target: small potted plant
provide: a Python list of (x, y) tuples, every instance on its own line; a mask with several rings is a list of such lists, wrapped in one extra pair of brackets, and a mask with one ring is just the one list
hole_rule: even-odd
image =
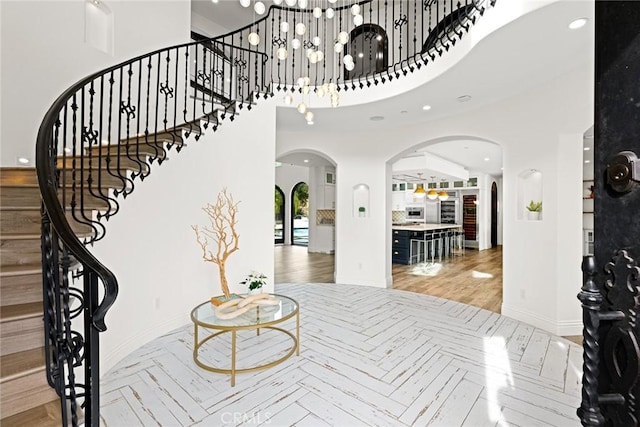
[(245, 278), (245, 280), (239, 283), (243, 284), (247, 284), (249, 290), (249, 294), (253, 294), (262, 293), (262, 288), (266, 283), (267, 278), (264, 274), (253, 271)]
[(536, 202), (535, 203), (532, 199), (529, 204), (526, 207), (526, 208), (528, 212), (528, 219), (531, 220), (538, 220), (540, 219), (540, 215), (542, 208), (542, 201)]
[(363, 206), (358, 207), (359, 217), (365, 217), (366, 215), (366, 208)]

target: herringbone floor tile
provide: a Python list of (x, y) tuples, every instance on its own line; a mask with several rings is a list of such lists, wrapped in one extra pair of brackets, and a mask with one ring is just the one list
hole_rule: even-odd
[[(301, 308), (301, 354), (271, 369), (236, 376), (236, 387), (231, 387), (229, 376), (202, 371), (192, 360), (193, 326), (187, 325), (140, 348), (106, 374), (102, 382), (102, 423), (106, 426), (254, 426), (452, 426), (567, 426), (580, 425), (574, 411), (579, 406), (582, 348), (573, 343), (512, 319), (478, 308), (430, 296), (389, 289), (329, 284), (282, 284), (276, 286), (276, 292), (297, 299)], [(289, 349), (292, 341), (282, 334), (264, 330), (259, 337), (249, 330), (238, 334), (238, 367), (271, 360)], [(202, 356), (215, 365), (229, 367), (229, 339), (218, 339), (202, 348)], [(283, 327), (291, 330), (296, 326), (291, 319)]]

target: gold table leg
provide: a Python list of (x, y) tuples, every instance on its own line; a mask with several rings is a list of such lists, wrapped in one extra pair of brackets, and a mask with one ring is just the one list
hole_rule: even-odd
[(300, 316), (299, 307), (296, 316), (296, 355), (300, 356)]
[(236, 356), (236, 331), (234, 330), (232, 331), (231, 356), (231, 386), (233, 387), (235, 386)]

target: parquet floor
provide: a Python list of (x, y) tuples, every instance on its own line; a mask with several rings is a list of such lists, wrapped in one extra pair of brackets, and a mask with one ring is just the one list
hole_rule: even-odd
[[(192, 360), (193, 326), (186, 325), (142, 347), (116, 365), (102, 380), (102, 426), (133, 426), (327, 426), (475, 426), (579, 426), (575, 411), (580, 401), (581, 347), (543, 331), (490, 311), (440, 298), (398, 290), (356, 286), (306, 283), (276, 285), (276, 292), (295, 298), (301, 305), (301, 353), (268, 370), (238, 375), (235, 387), (231, 388), (229, 376), (201, 370)], [(291, 341), (283, 334), (265, 329), (258, 337), (251, 331), (239, 332), (238, 367), (273, 360), (291, 347)], [(229, 342), (226, 338), (210, 342), (200, 351), (209, 362), (229, 367)], [(291, 318), (284, 327), (290, 330), (295, 327)]]

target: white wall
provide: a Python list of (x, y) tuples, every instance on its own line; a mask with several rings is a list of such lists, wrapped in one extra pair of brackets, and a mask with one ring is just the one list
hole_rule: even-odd
[(179, 153), (170, 152), (169, 161), (160, 166), (154, 165), (150, 176), (143, 182), (136, 182), (136, 189), (121, 205), (121, 211), (109, 221), (105, 238), (94, 246), (93, 252), (118, 278), (120, 290), (117, 301), (105, 319), (109, 329), (101, 337), (102, 368), (104, 373), (126, 354), (150, 340), (170, 330), (189, 323), (191, 309), (213, 296), (221, 294), (217, 266), (202, 260), (202, 252), (190, 225), (208, 225), (208, 219), (201, 207), (214, 202), (219, 191), (226, 187), (239, 203), (238, 228), (240, 236), (240, 249), (229, 257), (226, 267), (230, 290), (237, 293), (246, 292), (246, 287), (239, 284), (252, 269), (268, 276), (268, 291), (273, 291), (273, 194), (275, 182), (274, 162), (275, 138), (275, 108), (269, 101), (262, 101), (249, 112), (238, 115), (234, 122), (225, 121), (215, 134), (209, 130), (199, 141), (189, 138), (187, 147)]
[(291, 244), (291, 221), (292, 199), (292, 190), (295, 185), (301, 182), (309, 183), (309, 168), (294, 165), (285, 164), (275, 169), (275, 181), (276, 183), (284, 193), (285, 199), (285, 216), (284, 220), (285, 240), (284, 244)]
[[(565, 135), (581, 134), (590, 125), (593, 115), (593, 75), (591, 69), (578, 69), (520, 95), (470, 113), (410, 127), (372, 132), (317, 134), (278, 133), (278, 153), (295, 150), (299, 141), (331, 156), (340, 172), (337, 188), (336, 259), (336, 279), (338, 283), (360, 284), (383, 287), (390, 283), (390, 213), (392, 209), (390, 189), (389, 163), (408, 150), (445, 137), (477, 137), (502, 145), (504, 167), (502, 199), (504, 262), (503, 313), (553, 332), (579, 331), (579, 305), (575, 295), (580, 286), (578, 260), (581, 254), (581, 218), (581, 208), (568, 205), (566, 187), (558, 181), (582, 183), (582, 170), (564, 169), (564, 159), (575, 154), (578, 162), (583, 158), (570, 148), (558, 153), (558, 145)], [(517, 176), (520, 171), (533, 168), (543, 171), (544, 184), (544, 221), (522, 221), (517, 218)], [(371, 216), (365, 221), (355, 221), (349, 209), (340, 209), (342, 205), (350, 206), (352, 186), (362, 182), (368, 184), (371, 191)], [(559, 245), (560, 234), (568, 237)], [(575, 197), (580, 198), (582, 193), (577, 191)]]
[(113, 57), (85, 43), (84, 38), (85, 1), (9, 1), (0, 1), (1, 15), (0, 35), (1, 41), (1, 126), (0, 148), (2, 155), (1, 166), (15, 165), (17, 156), (25, 156), (35, 163), (34, 154), (37, 131), (44, 114), (58, 96), (67, 88), (89, 74), (147, 52), (189, 41), (190, 2), (186, 0), (173, 0), (159, 2), (106, 0), (102, 2), (111, 10), (114, 22)]

